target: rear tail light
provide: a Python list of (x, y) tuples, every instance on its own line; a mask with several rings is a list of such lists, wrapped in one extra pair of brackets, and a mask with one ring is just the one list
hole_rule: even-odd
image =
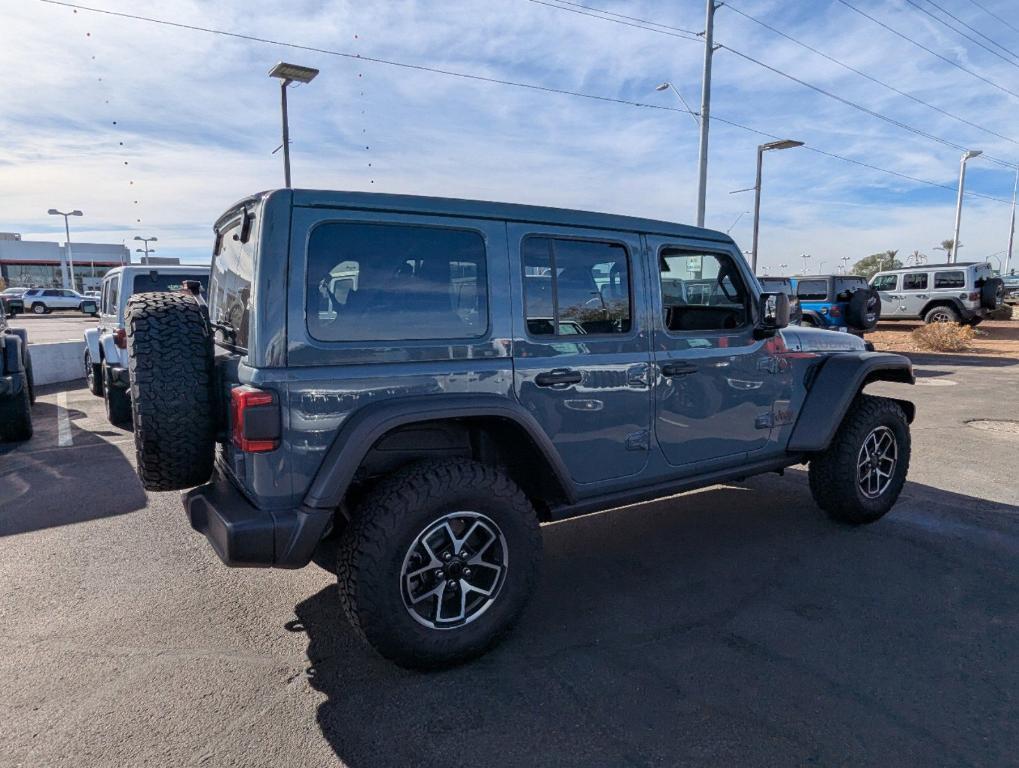
[(123, 327), (115, 331), (113, 335), (113, 340), (116, 347), (120, 349), (126, 349), (126, 331)]
[(842, 313), (840, 307), (836, 306), (832, 306), (830, 309), (830, 315), (833, 317), (841, 317)]
[(231, 438), (234, 445), (243, 452), (269, 452), (279, 447), (281, 430), (279, 405), (273, 393), (245, 385), (236, 387), (231, 390)]
[(973, 292), (969, 293), (968, 297), (970, 301), (975, 301), (979, 300), (980, 296), (980, 292)]

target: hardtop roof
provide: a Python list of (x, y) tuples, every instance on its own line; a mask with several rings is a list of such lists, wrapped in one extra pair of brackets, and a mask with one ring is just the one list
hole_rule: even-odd
[[(734, 244), (732, 238), (722, 232), (673, 222), (607, 213), (521, 204), (465, 199), (396, 194), (322, 190), (292, 189), (294, 207), (339, 208), (350, 210), (380, 211), (516, 221), (530, 223), (637, 232), (711, 241), (724, 244)], [(238, 202), (217, 220), (216, 225), (234, 216), (238, 208), (269, 195), (288, 192), (288, 190), (272, 190), (253, 195)]]

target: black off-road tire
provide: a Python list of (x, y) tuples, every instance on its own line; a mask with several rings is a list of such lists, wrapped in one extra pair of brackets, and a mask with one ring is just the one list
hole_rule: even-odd
[(129, 299), (125, 320), (130, 361), (131, 406), (138, 472), (145, 489), (153, 491), (177, 490), (196, 486), (208, 481), (213, 471), (216, 422), (211, 330), (204, 311), (194, 298), (183, 293), (139, 293)]
[(955, 308), (947, 305), (939, 305), (931, 308), (925, 315), (924, 320), (925, 324), (932, 324), (938, 322), (948, 322), (957, 324), (961, 322), (959, 314)]
[[(17, 395), (6, 397), (0, 397), (0, 441), (21, 441), (29, 439), (33, 433), (31, 413), (31, 399), (26, 379)], [(18, 358), (24, 354), (20, 337), (16, 335), (5, 336), (0, 332), (0, 372), (9, 374), (17, 370), (16, 365), (24, 362)], [(14, 349), (7, 349), (8, 345), (12, 345)]]
[[(894, 505), (904, 485), (909, 466), (911, 442), (907, 418), (901, 407), (893, 400), (860, 394), (855, 399), (827, 450), (813, 457), (809, 464), (809, 483), (814, 500), (833, 520), (854, 525), (870, 523), (880, 519)], [(861, 489), (858, 479), (858, 460), (864, 440), (878, 427), (886, 427), (895, 435), (897, 460), (887, 487), (876, 498), (868, 498)]]
[[(502, 470), (464, 458), (415, 463), (386, 479), (365, 498), (340, 536), (337, 566), (340, 600), (344, 611), (358, 635), (383, 656), (406, 668), (427, 669), (441, 668), (477, 657), (497, 643), (516, 622), (537, 582), (542, 554), (541, 534), (533, 506), (520, 489)], [(506, 540), (507, 564), (503, 583), (491, 605), (474, 620), (454, 628), (437, 629), (417, 623), (404, 604), (402, 574), (404, 560), (419, 533), (446, 514), (459, 511), (477, 511), (489, 517), (501, 530)]]
[(103, 390), (102, 394), (107, 417), (111, 424), (121, 427), (130, 428), (132, 424), (132, 416), (131, 399), (129, 393), (125, 390), (112, 385), (112, 378), (108, 368), (105, 364), (101, 366), (100, 375), (103, 382)]
[(880, 295), (874, 288), (863, 288), (853, 292), (848, 305), (846, 319), (849, 326), (856, 330), (866, 332), (874, 329), (881, 317), (881, 302)]
[(86, 381), (90, 392), (96, 396), (102, 397), (104, 389), (104, 378), (102, 364), (93, 362), (87, 345), (84, 354), (84, 369)]

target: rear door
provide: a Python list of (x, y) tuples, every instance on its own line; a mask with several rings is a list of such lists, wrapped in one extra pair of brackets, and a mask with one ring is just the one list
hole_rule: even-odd
[(647, 464), (650, 446), (651, 399), (649, 334), (642, 243), (638, 234), (511, 223), (507, 228), (516, 296), (524, 296), (514, 336), (514, 385), (518, 399), (538, 420), (560, 453), (576, 484), (592, 483), (637, 474)]
[(930, 275), (926, 272), (903, 273), (902, 280), (902, 289), (899, 294), (900, 313), (901, 317), (919, 317), (922, 310), (929, 300)]

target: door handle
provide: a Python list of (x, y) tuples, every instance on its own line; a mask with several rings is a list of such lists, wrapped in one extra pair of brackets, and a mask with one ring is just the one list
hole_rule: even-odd
[(543, 387), (562, 386), (581, 383), (582, 379), (582, 375), (579, 371), (563, 368), (540, 373), (535, 376), (535, 382), (538, 386)]
[(693, 364), (685, 362), (672, 362), (661, 365), (661, 372), (663, 376), (668, 377), (686, 375), (694, 373), (698, 370), (697, 366)]

